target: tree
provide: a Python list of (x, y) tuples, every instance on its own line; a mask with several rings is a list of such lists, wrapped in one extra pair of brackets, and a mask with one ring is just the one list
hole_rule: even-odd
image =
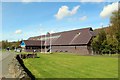
[(93, 39), (91, 45), (94, 53), (97, 54), (99, 54), (99, 45), (98, 38), (99, 36), (98, 35), (94, 38)]
[(6, 49), (8, 46), (8, 41), (6, 40), (7, 41), (2, 41), (2, 49)]
[(7, 41), (2, 41), (2, 49), (6, 49), (8, 47), (11, 49), (15, 49), (15, 47), (18, 48), (20, 44), (20, 41), (14, 42), (9, 42), (6, 40)]
[[(107, 53), (112, 53), (110, 54), (115, 53), (120, 53), (120, 9), (117, 11), (113, 12), (111, 17), (110, 18), (110, 24), (112, 25), (109, 25), (108, 30), (108, 31), (105, 32), (103, 29), (105, 28), (102, 28), (100, 32), (93, 40), (91, 44), (94, 52), (98, 54)], [(105, 33), (107, 32), (107, 34)]]
[(104, 30), (101, 30), (98, 35), (94, 38), (91, 44), (92, 46), (92, 50), (93, 48), (94, 53), (98, 54), (102, 54), (102, 51), (105, 47), (105, 43), (104, 45), (106, 38), (106, 34)]
[(112, 33), (112, 37), (113, 35), (117, 40), (117, 45), (118, 43), (117, 48), (118, 53), (120, 53), (120, 9), (117, 11), (113, 12), (112, 17), (111, 15), (110, 21), (112, 25), (110, 27)]

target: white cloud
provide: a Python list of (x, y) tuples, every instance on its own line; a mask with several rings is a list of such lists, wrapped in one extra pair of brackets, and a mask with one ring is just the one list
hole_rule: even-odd
[(15, 34), (22, 34), (22, 30), (17, 30), (16, 29)]
[(84, 16), (80, 18), (80, 21), (85, 21), (87, 18), (87, 16)]
[(80, 5), (76, 6), (70, 11), (68, 6), (63, 6), (60, 8), (59, 9), (56, 15), (54, 16), (58, 19), (62, 19), (67, 16), (70, 16), (76, 14), (80, 6), (78, 6)]
[(104, 0), (80, 0), (80, 2), (104, 2)]
[(75, 6), (70, 13), (72, 15), (76, 14), (79, 8), (80, 8), (79, 4), (78, 6)]
[(115, 3), (110, 4), (104, 7), (100, 14), (101, 17), (104, 18), (111, 16), (112, 12), (117, 11), (118, 11), (118, 5), (120, 5), (120, 3), (119, 2), (115, 2)]

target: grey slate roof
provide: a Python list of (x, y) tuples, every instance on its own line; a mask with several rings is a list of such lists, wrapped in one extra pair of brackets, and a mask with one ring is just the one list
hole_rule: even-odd
[(41, 44), (44, 45), (44, 41), (34, 40), (24, 40), (24, 41), (27, 47), (28, 46), (40, 46)]
[(96, 35), (94, 33), (92, 29), (93, 28), (82, 28), (84, 29), (79, 29), (75, 30), (67, 31), (55, 33), (44, 35), (39, 36), (35, 37), (32, 37), (27, 40), (37, 40), (41, 38), (42, 37), (43, 38), (52, 36), (50, 37), (55, 36), (61, 35), (59, 36), (61, 37), (55, 38), (54, 38), (46, 40), (45, 41), (44, 45), (50, 45), (50, 41), (52, 45), (75, 45), (88, 44), (92, 37)]

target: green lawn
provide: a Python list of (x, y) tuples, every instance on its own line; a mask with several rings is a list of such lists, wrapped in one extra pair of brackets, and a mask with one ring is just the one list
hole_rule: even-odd
[(24, 59), (25, 66), (31, 71), (33, 75), (35, 75), (36, 78), (117, 78), (118, 76), (118, 58), (116, 57), (111, 57), (95, 56), (80, 56), (71, 54), (61, 53), (45, 54), (40, 54), (40, 53), (38, 54), (39, 58), (34, 58)]

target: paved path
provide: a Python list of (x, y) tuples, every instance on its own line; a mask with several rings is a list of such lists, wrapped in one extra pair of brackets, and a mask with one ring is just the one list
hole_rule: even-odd
[(15, 53), (7, 52), (3, 52), (5, 53), (0, 53), (0, 78), (1, 76), (4, 77), (9, 78), (12, 77), (8, 75), (9, 70), (9, 66), (15, 56)]

